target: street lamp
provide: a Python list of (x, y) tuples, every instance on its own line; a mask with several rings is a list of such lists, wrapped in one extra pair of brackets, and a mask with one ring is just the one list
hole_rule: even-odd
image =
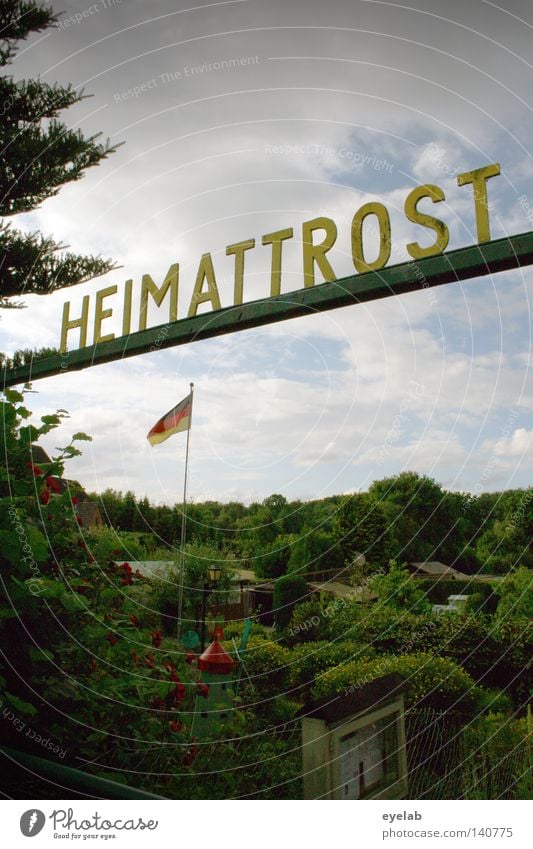
[(217, 564), (211, 564), (208, 568), (208, 575), (209, 581), (204, 583), (202, 593), (201, 634), (201, 652), (203, 652), (205, 648), (206, 628), (206, 610), (207, 600), (210, 593), (216, 586), (221, 577), (222, 571), (221, 567)]
[(221, 576), (222, 570), (220, 566), (216, 564), (212, 564), (208, 569), (208, 576), (210, 582), (216, 584), (219, 580)]

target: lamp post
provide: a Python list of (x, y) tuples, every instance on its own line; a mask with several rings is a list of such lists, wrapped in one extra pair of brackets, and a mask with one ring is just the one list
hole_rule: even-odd
[(205, 649), (206, 635), (206, 610), (207, 600), (211, 591), (216, 587), (221, 576), (222, 570), (217, 564), (212, 564), (208, 569), (208, 575), (209, 581), (204, 582), (202, 593), (201, 631), (201, 652), (203, 653)]

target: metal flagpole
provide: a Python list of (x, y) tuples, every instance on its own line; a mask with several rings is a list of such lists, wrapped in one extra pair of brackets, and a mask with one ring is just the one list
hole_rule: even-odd
[(178, 609), (177, 638), (179, 642), (181, 634), (183, 596), (184, 580), (184, 562), (185, 554), (184, 550), (186, 535), (187, 500), (188, 465), (190, 433), (192, 425), (192, 413), (194, 384), (190, 382), (190, 409), (189, 426), (187, 430), (186, 452), (184, 480), (182, 517), (180, 548), (179, 583), (178, 592)]

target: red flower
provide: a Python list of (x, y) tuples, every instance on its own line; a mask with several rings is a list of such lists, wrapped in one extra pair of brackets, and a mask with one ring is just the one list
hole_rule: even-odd
[(185, 658), (187, 663), (187, 664), (191, 664), (195, 662), (196, 658), (196, 657), (195, 653), (187, 649)]
[(198, 683), (197, 686), (197, 694), (207, 699), (209, 695), (209, 685), (204, 683)]
[(181, 732), (183, 729), (183, 723), (179, 720), (173, 720), (170, 724), (170, 728), (172, 732), (177, 733)]
[(44, 475), (44, 471), (38, 466), (30, 462), (26, 462), (26, 466), (31, 469), (35, 477), (36, 476), (40, 476)]
[(89, 555), (87, 562), (90, 564), (94, 563), (95, 561), (95, 559), (93, 555)]
[(129, 618), (132, 625), (136, 627), (139, 624), (138, 621), (137, 617), (133, 614), (131, 614)]
[(133, 580), (131, 575), (132, 569), (129, 563), (123, 563), (119, 565), (119, 569), (123, 570), (123, 575), (121, 581), (122, 585), (127, 586), (133, 584)]
[(57, 479), (51, 476), (47, 476), (46, 478), (46, 482), (48, 486), (52, 491), (56, 493), (60, 493), (60, 486)]
[(177, 682), (174, 691), (174, 699), (177, 706), (179, 706), (182, 702), (185, 697), (186, 689), (184, 685), (180, 682)]
[(162, 636), (160, 631), (156, 631), (151, 631), (150, 634), (154, 647), (159, 648), (162, 642)]
[(150, 652), (146, 657), (145, 661), (145, 665), (149, 668), (153, 669), (155, 665), (155, 661), (153, 656)]
[(197, 748), (194, 744), (184, 755), (182, 759), (182, 765), (186, 766), (190, 766), (190, 765), (197, 756)]
[(73, 496), (71, 500), (71, 501), (73, 505), (77, 505), (79, 503), (79, 499), (75, 496)]
[(48, 488), (41, 493), (40, 498), (41, 502), (46, 505), (49, 503), (50, 499), (50, 492)]
[(76, 516), (76, 520), (79, 526), (83, 526), (83, 521), (81, 517), (80, 516)]
[(115, 556), (119, 556), (121, 552), (121, 549), (115, 549), (114, 551), (113, 549), (113, 553)]
[(116, 644), (118, 637), (117, 639), (116, 635), (111, 632), (109, 632), (106, 636), (106, 638), (112, 647)]

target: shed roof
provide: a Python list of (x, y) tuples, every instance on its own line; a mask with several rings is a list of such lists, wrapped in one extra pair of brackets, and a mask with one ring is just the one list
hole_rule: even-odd
[(409, 565), (417, 570), (429, 575), (445, 575), (452, 576), (460, 574), (458, 571), (438, 561), (426, 561), (422, 562), (411, 562)]

